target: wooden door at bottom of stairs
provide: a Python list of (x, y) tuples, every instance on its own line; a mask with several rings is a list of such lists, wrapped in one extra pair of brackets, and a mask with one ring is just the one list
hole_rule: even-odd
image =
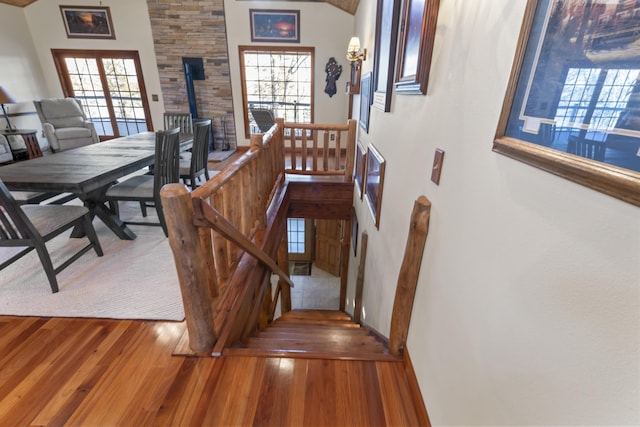
[(344, 221), (338, 220), (316, 220), (315, 259), (315, 266), (324, 270), (336, 276), (340, 277), (341, 261), (341, 240), (343, 236)]

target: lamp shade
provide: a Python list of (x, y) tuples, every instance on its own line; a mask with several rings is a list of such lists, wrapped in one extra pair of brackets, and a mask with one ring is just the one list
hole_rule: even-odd
[(0, 104), (9, 104), (16, 103), (16, 102), (5, 90), (1, 85), (0, 88)]
[(358, 53), (360, 49), (360, 44), (359, 37), (352, 37), (350, 40), (348, 47), (347, 52), (352, 53)]

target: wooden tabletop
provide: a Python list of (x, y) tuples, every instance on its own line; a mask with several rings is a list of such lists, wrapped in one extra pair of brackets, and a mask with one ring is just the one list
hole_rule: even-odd
[[(62, 193), (73, 193), (81, 199), (92, 215), (98, 216), (120, 239), (136, 239), (135, 233), (122, 222), (118, 216), (105, 206), (106, 198), (105, 194), (110, 185), (120, 178), (153, 164), (155, 149), (155, 134), (151, 131), (73, 149), (0, 167), (0, 178), (10, 190)], [(180, 150), (191, 148), (192, 138), (182, 138)], [(74, 230), (72, 237), (82, 236), (81, 230)]]
[[(109, 184), (120, 178), (152, 164), (154, 160), (155, 138), (153, 131), (139, 134), (123, 137), (25, 161), (0, 167), (0, 178), (10, 190), (33, 191), (64, 192), (79, 194), (86, 194)], [(181, 149), (188, 148), (191, 144), (191, 139), (182, 141)]]

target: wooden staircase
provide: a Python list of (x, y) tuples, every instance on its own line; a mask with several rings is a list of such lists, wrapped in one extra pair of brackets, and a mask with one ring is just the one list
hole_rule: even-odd
[(368, 329), (357, 324), (345, 312), (330, 310), (292, 310), (277, 319), (265, 328), (256, 332), (247, 341), (225, 349), (223, 355), (277, 357), (314, 358), (345, 360), (361, 360), (402, 361), (402, 357), (390, 355), (387, 348), (387, 343)]

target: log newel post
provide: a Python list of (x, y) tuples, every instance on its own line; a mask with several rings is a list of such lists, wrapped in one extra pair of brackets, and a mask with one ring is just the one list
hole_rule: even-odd
[(428, 231), (431, 203), (426, 197), (421, 196), (415, 201), (411, 217), (409, 231), (404, 256), (399, 275), (393, 309), (390, 329), (389, 352), (394, 355), (398, 355), (405, 344), (408, 332), (412, 309), (420, 268)]
[(169, 232), (169, 242), (173, 253), (182, 295), (189, 338), (189, 345), (194, 352), (203, 352), (212, 349), (217, 339), (214, 323), (211, 294), (207, 274), (207, 260), (201, 246), (198, 228), (194, 226), (192, 219), (193, 211), (190, 194), (185, 185), (181, 184), (168, 184), (162, 188), (161, 193), (163, 207)]

